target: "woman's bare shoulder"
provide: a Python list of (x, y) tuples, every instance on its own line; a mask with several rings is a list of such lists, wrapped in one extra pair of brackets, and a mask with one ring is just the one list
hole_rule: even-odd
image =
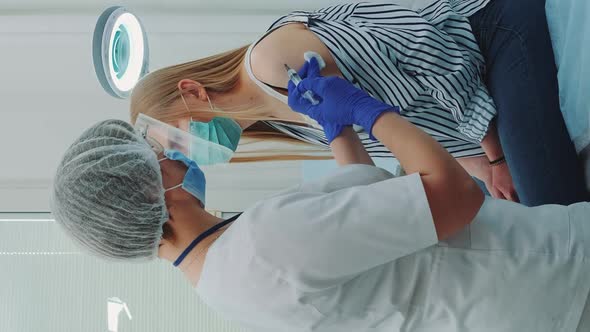
[(295, 69), (300, 68), (304, 63), (303, 54), (308, 51), (313, 51), (319, 53), (324, 59), (327, 65), (326, 69), (322, 72), (325, 75), (334, 75), (339, 73), (332, 57), (328, 49), (318, 37), (303, 24), (299, 23), (293, 23), (282, 26), (273, 31), (255, 45), (251, 53), (250, 61), (253, 72), (257, 79), (265, 83), (273, 86), (287, 88), (288, 77), (284, 68), (284, 63)]

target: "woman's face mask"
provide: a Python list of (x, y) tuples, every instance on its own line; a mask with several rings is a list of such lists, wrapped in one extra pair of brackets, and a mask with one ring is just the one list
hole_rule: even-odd
[(189, 132), (194, 135), (209, 141), (226, 147), (235, 152), (237, 148), (242, 132), (242, 129), (236, 121), (230, 118), (216, 117), (209, 122), (205, 123), (191, 120), (189, 124)]
[[(236, 121), (230, 118), (220, 117), (216, 117), (208, 122), (202, 122), (190, 120), (189, 127), (189, 132), (193, 135), (208, 141), (225, 147), (235, 152), (237, 148), (242, 132), (242, 129)], [(206, 151), (202, 149), (194, 149), (190, 148), (190, 157), (200, 164), (207, 165), (226, 162), (221, 155), (212, 151)], [(187, 104), (181, 91), (181, 97), (189, 115), (190, 112)], [(209, 97), (207, 97), (211, 111), (215, 111)]]

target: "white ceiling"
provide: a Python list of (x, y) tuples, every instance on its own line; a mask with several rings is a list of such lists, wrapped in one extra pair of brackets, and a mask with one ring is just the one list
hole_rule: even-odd
[(287, 11), (297, 9), (311, 9), (351, 1), (341, 0), (263, 0), (172, 0), (167, 1), (157, 0), (125, 0), (121, 1), (103, 0), (54, 0), (50, 1), (44, 0), (2, 0), (0, 3), (0, 15), (13, 12), (34, 11), (39, 12), (56, 11), (60, 12), (67, 11), (99, 11), (107, 7), (115, 5), (125, 6), (129, 8), (144, 11), (212, 11), (221, 12), (236, 11), (243, 12), (247, 11), (251, 12), (274, 11)]

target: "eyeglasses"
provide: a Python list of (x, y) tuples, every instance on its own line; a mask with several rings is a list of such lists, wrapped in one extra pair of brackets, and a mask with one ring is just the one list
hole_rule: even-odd
[(155, 139), (151, 137), (147, 136), (148, 128), (150, 126), (146, 126), (141, 132), (138, 128), (138, 130), (140, 134), (144, 139), (150, 146), (153, 151), (158, 155), (162, 154), (164, 152), (164, 148), (162, 144), (160, 143)]

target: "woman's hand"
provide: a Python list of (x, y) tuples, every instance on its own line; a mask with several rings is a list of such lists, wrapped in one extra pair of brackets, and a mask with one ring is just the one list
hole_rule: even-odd
[(478, 157), (472, 157), (462, 158), (456, 159), (467, 172), (472, 176), (478, 179), (484, 183), (488, 191), (488, 192), (492, 193), (492, 171), (489, 166), (489, 162), (486, 156), (480, 156)]
[(491, 196), (495, 198), (505, 199), (518, 202), (518, 197), (514, 187), (510, 173), (506, 163), (490, 167), (488, 159), (484, 156), (479, 157), (473, 157), (458, 159), (457, 160), (470, 174), (483, 182)]
[(519, 202), (518, 196), (516, 192), (508, 166), (506, 162), (498, 165), (489, 167), (491, 170), (491, 186), (486, 183), (488, 189), (493, 197), (498, 198), (505, 199), (516, 202)]
[[(491, 170), (491, 182), (484, 181), (486, 180), (479, 178), (486, 183), (486, 186), (491, 195), (495, 198), (505, 199), (516, 202), (520, 202), (519, 201), (507, 163), (503, 161), (503, 163), (489, 167)], [(503, 151), (498, 136), (495, 121), (492, 121), (489, 126), (488, 131), (481, 144), (481, 145), (489, 160), (497, 160), (504, 157)]]

